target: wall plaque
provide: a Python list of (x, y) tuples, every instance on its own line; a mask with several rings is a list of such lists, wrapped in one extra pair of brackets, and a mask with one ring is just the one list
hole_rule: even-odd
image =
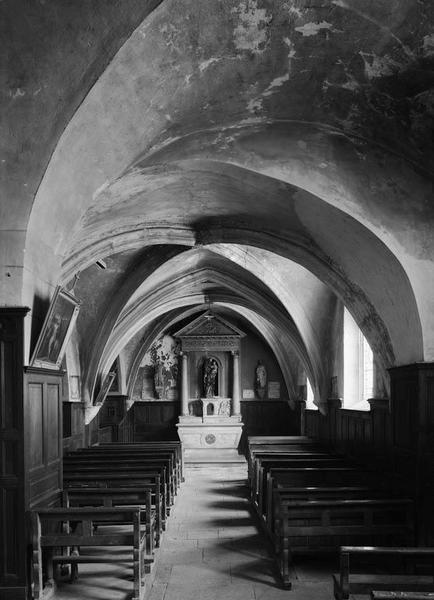
[(243, 399), (254, 399), (255, 397), (255, 393), (253, 389), (243, 389)]
[(272, 381), (271, 380), (268, 384), (268, 398), (271, 399), (279, 399), (280, 397), (280, 382)]

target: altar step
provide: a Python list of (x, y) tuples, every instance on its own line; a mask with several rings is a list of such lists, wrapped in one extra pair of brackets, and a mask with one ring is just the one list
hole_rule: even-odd
[(247, 463), (244, 455), (240, 455), (237, 450), (228, 448), (215, 448), (213, 449), (184, 449), (184, 463), (189, 466), (196, 466), (194, 465), (202, 466), (206, 464), (219, 465), (219, 464), (230, 465), (239, 465)]

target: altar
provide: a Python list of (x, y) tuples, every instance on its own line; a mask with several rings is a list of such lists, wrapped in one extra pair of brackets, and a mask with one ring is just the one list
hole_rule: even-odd
[(240, 339), (245, 335), (239, 329), (211, 311), (207, 311), (174, 335), (181, 340), (182, 371), (181, 404), (181, 413), (177, 427), (179, 437), (183, 444), (186, 459), (194, 458), (195, 454), (211, 458), (217, 452), (221, 455), (232, 453), (236, 454), (242, 431), (240, 404), (240, 372), (239, 361)]
[(212, 405), (220, 407), (221, 405), (230, 406), (231, 399), (216, 398), (211, 400), (207, 398), (199, 400), (203, 405), (203, 412), (202, 416), (188, 416), (182, 415), (179, 417), (178, 430), (178, 434), (186, 451), (193, 448), (202, 449), (219, 449), (228, 448), (237, 449), (242, 431), (241, 415), (212, 413), (206, 413), (207, 409)]

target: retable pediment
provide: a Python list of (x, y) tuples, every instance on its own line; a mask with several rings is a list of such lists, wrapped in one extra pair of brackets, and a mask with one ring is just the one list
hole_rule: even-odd
[(184, 338), (220, 337), (231, 338), (229, 337), (238, 338), (246, 336), (242, 331), (218, 315), (208, 310), (207, 312), (201, 315), (193, 321), (174, 334), (175, 337)]

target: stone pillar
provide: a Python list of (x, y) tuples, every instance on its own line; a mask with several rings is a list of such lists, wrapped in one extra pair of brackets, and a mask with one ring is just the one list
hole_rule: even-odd
[(240, 390), (240, 379), (239, 356), (239, 351), (232, 351), (233, 359), (233, 399), (232, 414), (235, 416), (241, 416), (241, 408), (240, 403), (241, 399)]
[(181, 412), (182, 416), (189, 416), (189, 406), (188, 408), (189, 400), (189, 396), (188, 373), (188, 356), (186, 352), (182, 352), (182, 378), (181, 401)]

